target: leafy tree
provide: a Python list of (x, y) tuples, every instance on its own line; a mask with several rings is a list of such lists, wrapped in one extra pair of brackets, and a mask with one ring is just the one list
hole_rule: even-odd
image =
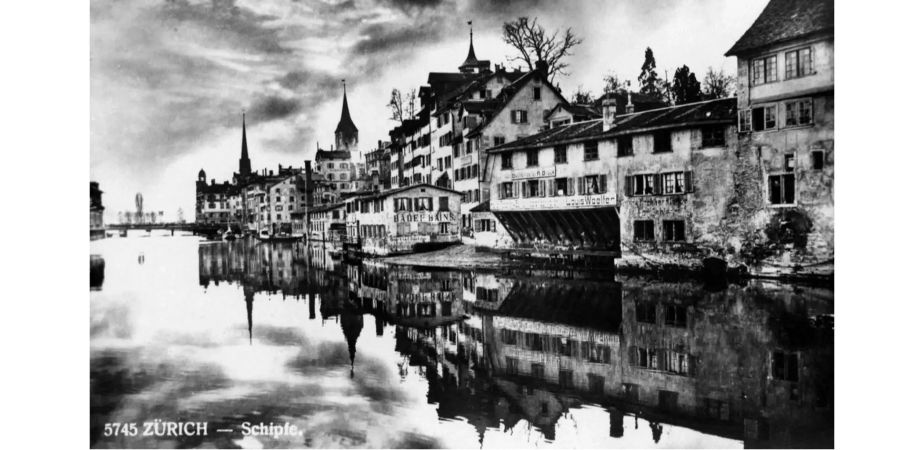
[(529, 70), (534, 70), (537, 61), (545, 61), (548, 66), (548, 78), (552, 83), (556, 74), (568, 75), (565, 69), (569, 65), (562, 59), (571, 55), (574, 47), (582, 43), (582, 39), (578, 37), (568, 27), (560, 37), (560, 30), (554, 30), (551, 35), (538, 23), (536, 18), (521, 17), (516, 20), (503, 23), (503, 41), (516, 49), (517, 56), (509, 58), (510, 62), (518, 60), (523, 62), (527, 65)]
[(648, 95), (663, 101), (662, 87), (662, 83), (656, 71), (656, 64), (653, 52), (651, 48), (647, 47), (645, 51), (645, 58), (638, 80), (640, 86), (639, 93)]
[(695, 102), (702, 100), (701, 84), (696, 78), (695, 74), (691, 72), (688, 66), (684, 65), (676, 70), (673, 79), (671, 88), (673, 100), (676, 105)]
[(726, 75), (723, 69), (717, 71), (709, 67), (704, 77), (703, 84), (703, 97), (706, 99), (716, 99), (729, 97), (734, 95), (734, 87), (736, 80), (734, 76)]
[(583, 86), (579, 85), (578, 89), (576, 91), (573, 95), (571, 99), (571, 103), (580, 104), (592, 104), (595, 100), (591, 91), (587, 90), (584, 90)]
[(615, 73), (609, 73), (603, 77), (604, 85), (603, 92), (604, 94), (613, 92), (617, 92), (621, 90), (625, 89), (625, 83), (622, 82)]
[(401, 122), (405, 120), (413, 118), (415, 103), (415, 89), (411, 89), (406, 95), (402, 94), (400, 90), (396, 88), (392, 89), (389, 103), (385, 106), (389, 108), (391, 115), (390, 119), (396, 121)]

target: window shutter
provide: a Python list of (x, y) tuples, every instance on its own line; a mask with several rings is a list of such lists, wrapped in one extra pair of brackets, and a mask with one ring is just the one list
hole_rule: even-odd
[(577, 187), (576, 194), (579, 195), (583, 195), (584, 191), (584, 177), (578, 177), (577, 180)]
[(546, 196), (546, 180), (542, 180), (538, 182), (539, 190), (539, 196), (544, 197)]
[(607, 192), (607, 175), (602, 173), (599, 177), (599, 193), (603, 194)]
[(638, 348), (633, 346), (629, 348), (629, 364), (633, 366), (637, 365), (638, 357), (637, 358), (638, 352)]
[(512, 197), (514, 198), (518, 198), (519, 196), (519, 184), (514, 182), (512, 182)]
[(521, 182), (522, 197), (527, 198), (529, 197), (529, 195), (527, 183), (526, 181)]
[(684, 172), (684, 176), (685, 192), (687, 193), (694, 192), (693, 173), (692, 171), (686, 171)]
[(510, 117), (511, 123), (517, 123), (516, 120), (516, 112), (515, 110), (511, 110), (510, 113)]
[(633, 181), (632, 183), (633, 176), (627, 175), (626, 175), (624, 179), (625, 184), (624, 188), (625, 196), (629, 196), (629, 197), (633, 195)]
[(574, 183), (574, 178), (567, 178), (567, 195), (574, 195), (574, 188), (575, 190)]
[(662, 193), (661, 179), (661, 175), (657, 173), (653, 175), (653, 185), (654, 195), (661, 195)]
[(521, 113), (521, 123), (527, 123), (528, 121), (528, 117), (527, 110), (522, 110)]
[(399, 199), (398, 198), (394, 198), (394, 212), (399, 211), (398, 202)]

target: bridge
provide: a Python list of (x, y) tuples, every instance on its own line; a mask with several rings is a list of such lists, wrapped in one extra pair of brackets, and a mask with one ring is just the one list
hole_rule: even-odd
[[(123, 233), (129, 230), (144, 230), (148, 232), (155, 230), (169, 230), (173, 236), (176, 231), (186, 231), (196, 235), (200, 235), (210, 237), (216, 236), (220, 230), (228, 229), (228, 225), (212, 223), (130, 223), (128, 224), (110, 224), (106, 225), (106, 230), (117, 230)], [(240, 232), (241, 228), (239, 224), (234, 224), (230, 226), (233, 232)]]

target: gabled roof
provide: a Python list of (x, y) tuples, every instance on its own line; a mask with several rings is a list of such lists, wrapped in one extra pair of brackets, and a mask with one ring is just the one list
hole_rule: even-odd
[[(556, 87), (549, 83), (541, 70), (535, 69), (523, 75), (509, 85), (505, 86), (495, 100), (497, 104), (493, 112), (500, 111), (511, 101), (514, 96), (534, 78), (538, 77), (560, 98), (562, 103), (568, 103), (565, 98)], [(493, 114), (472, 130), (466, 134), (467, 138), (477, 135), (493, 121), (497, 114)]]
[(315, 155), (315, 160), (336, 160), (343, 159), (350, 160), (351, 156), (349, 151), (328, 150), (318, 149)]
[(770, 0), (760, 15), (735, 44), (726, 52), (726, 56), (738, 55), (758, 48), (799, 38), (814, 34), (827, 32), (833, 34), (834, 28), (834, 5), (833, 0)]
[(540, 148), (556, 145), (574, 143), (597, 139), (613, 138), (618, 136), (665, 129), (673, 129), (718, 124), (731, 124), (737, 122), (737, 106), (736, 97), (726, 98), (674, 106), (618, 116), (613, 127), (604, 133), (602, 119), (580, 122), (554, 128), (488, 149), (488, 153), (496, 153), (510, 150)]

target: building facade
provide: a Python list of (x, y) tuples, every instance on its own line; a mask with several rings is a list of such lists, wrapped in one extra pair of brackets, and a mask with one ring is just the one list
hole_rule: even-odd
[(737, 97), (739, 112), (739, 167), (735, 174), (736, 187), (735, 210), (727, 225), (734, 238), (731, 251), (745, 261), (750, 271), (762, 274), (785, 273), (833, 273), (834, 246), (834, 6), (831, 0), (809, 0), (803, 1), (771, 0), (758, 18), (726, 54), (737, 58)]
[(103, 215), (105, 209), (102, 203), (102, 195), (103, 191), (100, 190), (98, 182), (91, 181), (90, 184), (90, 239), (97, 239), (105, 236), (105, 232)]
[(350, 199), (346, 201), (346, 221), (348, 241), (359, 245), (361, 252), (378, 255), (409, 253), (424, 247), (460, 243), (459, 215), (461, 194), (448, 189), (424, 184), (419, 184)]

